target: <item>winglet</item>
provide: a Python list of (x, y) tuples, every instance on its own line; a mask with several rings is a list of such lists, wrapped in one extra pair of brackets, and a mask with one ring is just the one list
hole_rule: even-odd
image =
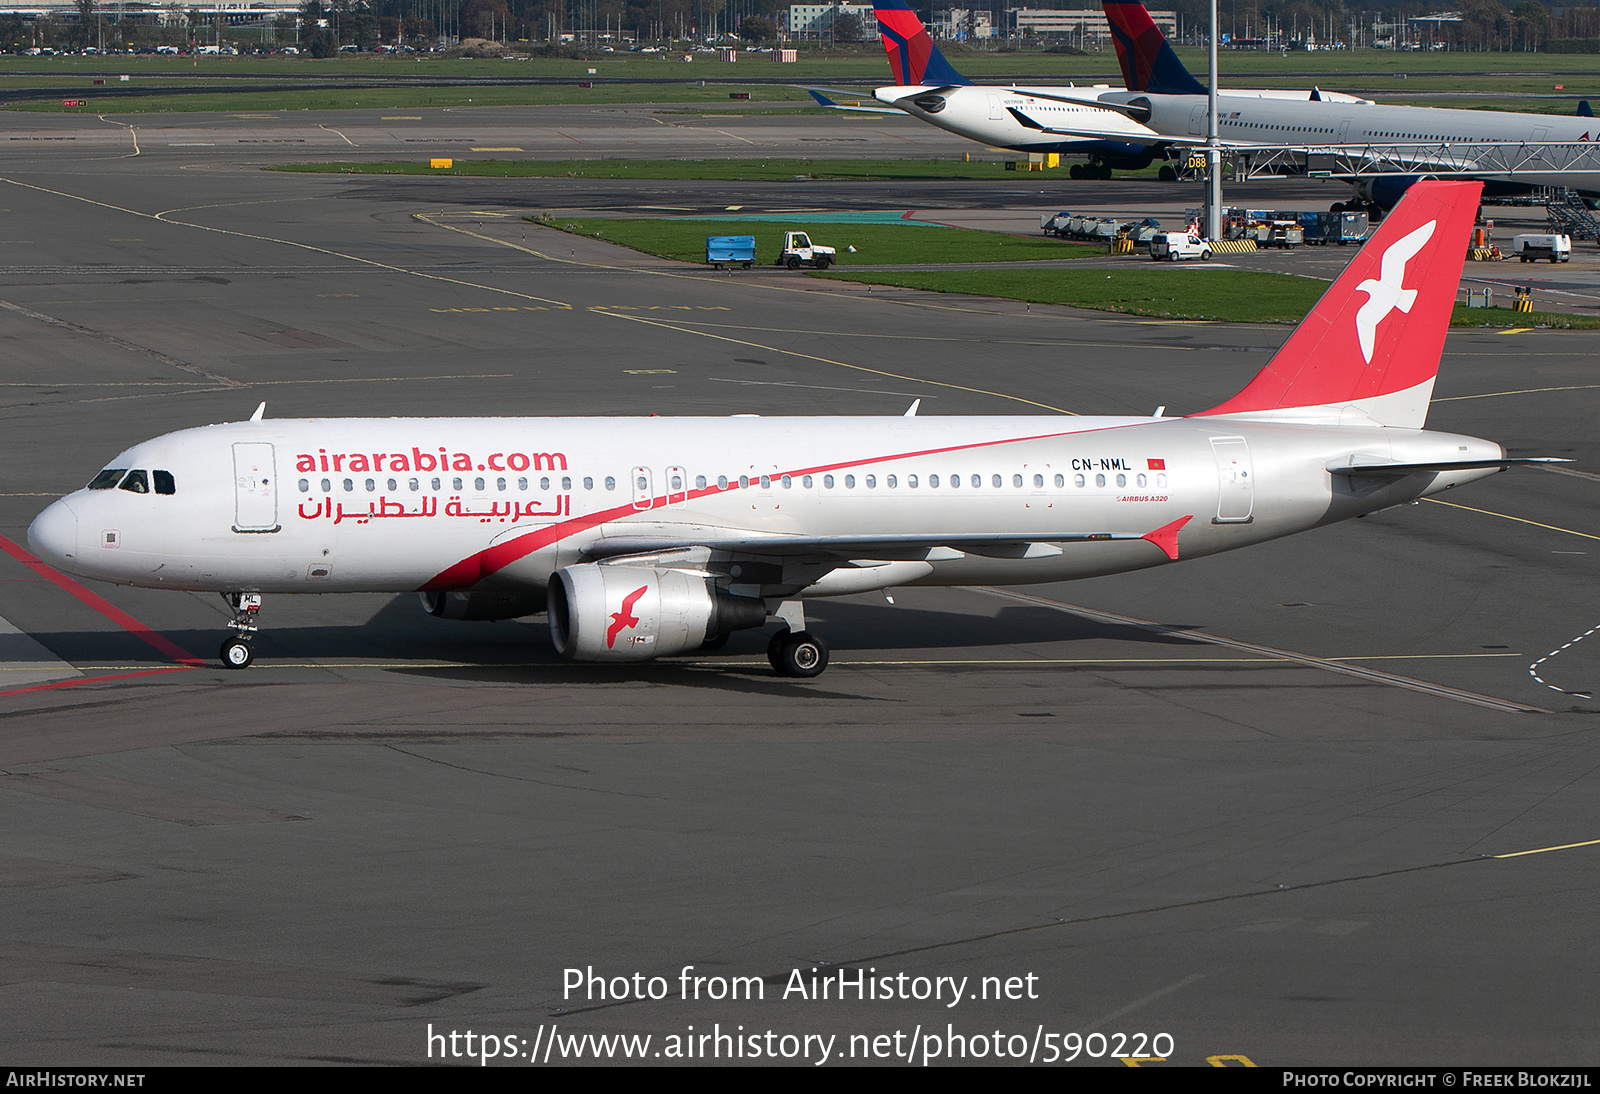
[(266, 406), (266, 402), (262, 401), (256, 409), (249, 420), (254, 422), (263, 420)]
[(1171, 561), (1179, 559), (1178, 532), (1193, 519), (1192, 513), (1145, 534), (1141, 538), (1152, 543), (1161, 549)]
[(805, 88), (808, 94), (820, 105), (824, 107), (835, 107), (839, 105), (815, 89), (809, 88)]
[(903, 415), (905, 417), (913, 417), (917, 415), (921, 400), (917, 397)]

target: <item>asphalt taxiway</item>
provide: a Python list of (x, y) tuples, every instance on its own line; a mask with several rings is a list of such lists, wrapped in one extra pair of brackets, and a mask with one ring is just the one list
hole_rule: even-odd
[[(1029, 1055), (1047, 1034), (1101, 1034), (1144, 1056), (1165, 1032), (1172, 1064), (1592, 1064), (1600, 1053), (1592, 928), (1600, 645), (1595, 640), (1598, 334), (1548, 331), (1451, 333), (1429, 424), (1575, 463), (1499, 475), (1456, 494), (1238, 553), (1116, 578), (1015, 590), (912, 590), (814, 603), (810, 618), (835, 651), (828, 674), (803, 684), (772, 676), (758, 634), (738, 634), (721, 653), (623, 669), (566, 663), (552, 654), (541, 624), (434, 621), (409, 596), (267, 597), (255, 667), (238, 674), (213, 665), (226, 614), (218, 597), (62, 583), (27, 562), (27, 523), (130, 443), (199, 423), (268, 416), (897, 413), (920, 397), (924, 414), (1197, 411), (1241, 388), (1288, 333), (1281, 327), (1156, 322), (998, 301), (830, 284), (773, 270), (710, 274), (528, 224), (507, 180), (373, 179), (262, 173), (262, 154), (222, 135), (278, 132), (245, 119), (195, 116), (185, 152), (35, 140), (0, 169), (0, 454), (0, 818), (0, 1000), (10, 1064), (426, 1063), (487, 1032), (518, 1061), (573, 1051), (570, 1034), (648, 1034), (647, 1060), (693, 1034), (775, 1034), (775, 1052), (833, 1034), (831, 1063), (898, 1044)], [(743, 185), (764, 201), (864, 206), (863, 190)], [(946, 183), (943, 208), (1030, 207)], [(837, 997), (858, 972), (898, 979), (875, 998)], [(941, 977), (968, 978), (962, 1000), (904, 998)], [(1121, 1066), (1095, 1040), (1074, 1062)], [(42, 133), (34, 118), (5, 116), (6, 135)], [(787, 131), (827, 135), (829, 118)]]

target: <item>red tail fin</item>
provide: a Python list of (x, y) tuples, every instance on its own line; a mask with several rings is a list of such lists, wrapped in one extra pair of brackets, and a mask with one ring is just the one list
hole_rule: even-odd
[(1241, 393), (1203, 414), (1419, 428), (1424, 422), (1483, 184), (1478, 182), (1422, 181), (1415, 184), (1275, 356)]

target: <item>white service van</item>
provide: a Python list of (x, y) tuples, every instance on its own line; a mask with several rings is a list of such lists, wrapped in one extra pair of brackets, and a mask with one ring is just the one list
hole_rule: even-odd
[(1182, 259), (1195, 258), (1209, 260), (1212, 255), (1210, 244), (1191, 233), (1181, 232), (1163, 232), (1152, 236), (1150, 243), (1150, 255), (1153, 260), (1178, 261)]
[(1524, 263), (1546, 259), (1553, 263), (1570, 261), (1572, 251), (1570, 236), (1565, 234), (1520, 234), (1513, 237), (1512, 244), (1512, 254)]

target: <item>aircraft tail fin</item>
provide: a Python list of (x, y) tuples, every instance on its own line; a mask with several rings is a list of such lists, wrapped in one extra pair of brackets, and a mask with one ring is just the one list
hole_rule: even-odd
[(1482, 190), (1480, 182), (1420, 181), (1409, 188), (1402, 200), (1266, 366), (1237, 396), (1199, 415), (1333, 424), (1419, 428), (1424, 424)]
[(915, 12), (904, 0), (873, 0), (881, 38), (896, 83), (901, 86), (962, 86), (972, 84), (969, 80), (957, 72), (942, 55)]
[(1154, 94), (1207, 95), (1207, 88), (1194, 78), (1182, 64), (1142, 3), (1137, 0), (1102, 0), (1103, 6), (1127, 90)]

